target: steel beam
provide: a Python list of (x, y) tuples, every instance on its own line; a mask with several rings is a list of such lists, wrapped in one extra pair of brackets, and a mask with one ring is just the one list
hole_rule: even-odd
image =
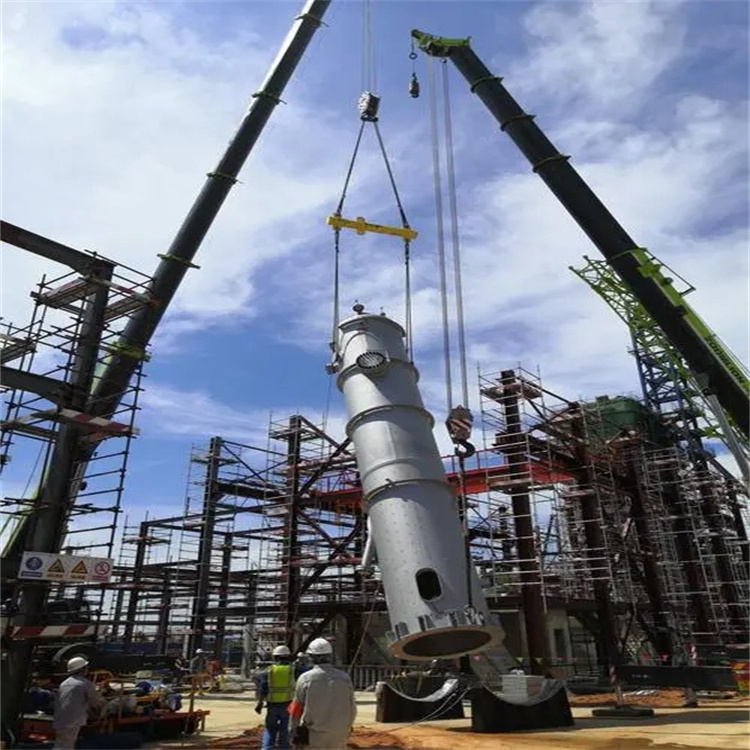
[(70, 386), (66, 383), (57, 379), (18, 369), (0, 365), (0, 383), (4, 388), (15, 389), (33, 393), (43, 397), (59, 405), (68, 404), (70, 397)]
[(88, 275), (93, 271), (100, 274), (104, 268), (110, 268), (110, 275), (115, 266), (112, 262), (100, 257), (71, 248), (58, 242), (54, 241), (5, 221), (0, 221), (0, 240), (24, 250), (64, 265), (84, 275)]

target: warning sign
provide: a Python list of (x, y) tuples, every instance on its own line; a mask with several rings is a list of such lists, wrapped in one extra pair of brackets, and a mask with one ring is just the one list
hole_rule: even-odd
[(107, 582), (110, 580), (113, 568), (113, 561), (108, 558), (91, 558), (87, 563), (89, 574), (89, 580), (99, 582)]
[(46, 573), (47, 578), (61, 578), (65, 577), (65, 567), (60, 559), (58, 558), (47, 568)]
[(77, 583), (88, 582), (104, 583), (110, 580), (113, 568), (113, 560), (109, 558), (93, 557), (85, 557), (36, 552), (24, 552), (19, 571), (19, 578), (28, 579), (73, 582)]
[(111, 569), (111, 567), (107, 561), (101, 561), (95, 564), (95, 572), (101, 575), (105, 575), (109, 573)]
[(72, 568), (70, 572), (70, 577), (74, 579), (81, 580), (85, 580), (88, 576), (88, 570), (83, 560), (79, 560)]

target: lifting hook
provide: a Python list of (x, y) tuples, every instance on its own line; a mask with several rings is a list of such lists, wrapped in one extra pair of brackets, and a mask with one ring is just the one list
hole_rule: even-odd
[(416, 73), (412, 73), (411, 78), (408, 89), (409, 93), (412, 98), (419, 98), (420, 94), (420, 85), (416, 75)]

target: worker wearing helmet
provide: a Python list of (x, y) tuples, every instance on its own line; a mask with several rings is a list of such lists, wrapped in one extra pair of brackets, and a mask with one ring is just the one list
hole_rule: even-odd
[(299, 674), (292, 663), (292, 655), (287, 645), (279, 645), (273, 649), (272, 656), (274, 663), (259, 676), (258, 687), (258, 702), (255, 709), (256, 713), (261, 713), (265, 701), (267, 708), (265, 726), (262, 741), (262, 750), (271, 750), (277, 748), (284, 750), (289, 750), (289, 718), (288, 707), (294, 696), (295, 683)]
[(298, 676), (308, 670), (312, 668), (312, 666), (309, 660), (309, 656), (304, 652), (298, 652), (294, 663)]
[(295, 748), (306, 748), (325, 750), (343, 750), (356, 716), (356, 705), (353, 686), (349, 674), (333, 666), (333, 650), (330, 642), (323, 638), (316, 638), (308, 646), (307, 653), (314, 666), (300, 676), (296, 685), (294, 699), (288, 709), (291, 717), (292, 739)]
[(190, 670), (193, 675), (204, 674), (207, 669), (208, 657), (202, 648), (198, 648), (190, 662)]
[(89, 711), (101, 707), (104, 702), (97, 692), (93, 682), (86, 677), (89, 663), (85, 658), (78, 656), (70, 659), (67, 664), (67, 671), (68, 677), (59, 685), (54, 698), (54, 706), (55, 750), (73, 750), (82, 727), (87, 723)]

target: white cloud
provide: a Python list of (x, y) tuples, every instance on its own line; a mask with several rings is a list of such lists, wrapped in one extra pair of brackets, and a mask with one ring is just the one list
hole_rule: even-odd
[[(149, 272), (165, 249), (241, 115), (245, 98), (264, 74), (276, 45), (251, 28), (237, 28), (218, 46), (185, 31), (162, 6), (103, 3), (25, 4), (5, 16), (4, 85), (5, 218), (64, 242), (97, 250)], [(697, 51), (685, 45), (683, 4), (672, 2), (599, 2), (579, 4), (537, 3), (525, 14), (528, 50), (508, 67), (507, 87), (531, 112), (543, 112), (537, 120), (631, 235), (698, 288), (688, 300), (739, 356), (747, 359), (747, 101), (724, 101), (685, 78), (662, 96), (662, 76), (675, 74)], [(453, 80), (453, 92), (470, 371), (539, 364), (546, 386), (571, 398), (638, 389), (626, 328), (600, 299), (566, 268), (599, 254), (464, 84)], [(278, 321), (277, 337), (325, 354), (331, 319), (332, 242), (321, 222), (336, 204), (357, 125), (356, 120), (336, 121), (332, 100), (314, 101), (296, 84), (289, 105), (277, 111), (261, 142), (196, 259), (203, 269), (190, 272), (156, 344), (160, 352), (174, 350), (179, 336), (211, 326), (243, 325), (260, 312)], [(383, 126), (407, 213), (422, 234), (414, 245), (415, 341), (425, 397), (440, 424), (444, 418), (440, 333), (427, 131), (425, 123), (398, 134)], [(251, 403), (224, 404), (203, 385), (188, 393), (149, 380), (143, 403), (144, 432), (190, 437), (215, 434), (265, 445), (270, 394), (258, 394)], [(403, 278), (399, 243), (345, 235), (342, 311), (356, 299), (401, 319)], [(378, 221), (389, 213), (381, 165), (371, 151), (363, 155), (349, 201), (352, 214)], [(43, 265), (16, 257), (5, 269), (14, 285), (3, 284), (6, 313), (15, 315)], [(59, 31), (74, 24), (103, 29), (107, 43), (95, 51), (64, 44)], [(336, 29), (330, 28), (325, 44), (336, 44)], [(297, 410), (278, 404), (284, 415)]]
[[(151, 274), (201, 187), (206, 172), (213, 169), (229, 136), (233, 134), (254, 89), (264, 77), (277, 45), (249, 27), (233, 27), (231, 36), (219, 43), (186, 30), (167, 6), (115, 3), (20, 3), (5, 7), (3, 84), (4, 218), (75, 247), (92, 249)], [(172, 310), (186, 317), (213, 318), (251, 310), (254, 296), (253, 272), (263, 263), (288, 252), (303, 239), (312, 213), (321, 214), (340, 189), (339, 178), (317, 160), (319, 143), (327, 143), (334, 157), (346, 150), (336, 122), (325, 113), (313, 117), (303, 91), (296, 85), (288, 106), (280, 107), (262, 138), (263, 147), (252, 158), (252, 167), (232, 192), (196, 260), (203, 268), (189, 273)], [(4, 315), (19, 320), (28, 315), (27, 291), (49, 264), (10, 250), (4, 253)], [(291, 165), (292, 152), (305, 167), (301, 172)], [(89, 37), (98, 42), (91, 48), (80, 41)], [(68, 41), (72, 30), (78, 30), (77, 44)]]
[[(142, 433), (144, 437), (158, 438), (172, 436), (184, 438), (206, 438), (214, 435), (260, 447), (267, 445), (270, 426), (276, 420), (286, 420), (290, 414), (301, 414), (314, 421), (319, 408), (281, 404), (264, 408), (249, 408), (245, 405), (232, 405), (218, 398), (206, 389), (185, 390), (165, 384), (150, 382), (141, 397), (141, 405), (144, 409), (142, 421)], [(327, 433), (336, 438), (342, 438), (344, 430), (345, 419), (339, 411), (334, 409), (327, 414), (321, 414), (318, 421), (326, 426)]]
[(531, 56), (513, 66), (513, 75), (520, 89), (529, 89), (568, 101), (583, 99), (595, 100), (600, 108), (616, 107), (626, 102), (631, 113), (636, 109), (660, 74), (667, 70), (683, 53), (684, 25), (679, 14), (683, 3), (676, 0), (646, 0), (639, 2), (538, 3), (526, 14), (523, 23), (532, 48)]

